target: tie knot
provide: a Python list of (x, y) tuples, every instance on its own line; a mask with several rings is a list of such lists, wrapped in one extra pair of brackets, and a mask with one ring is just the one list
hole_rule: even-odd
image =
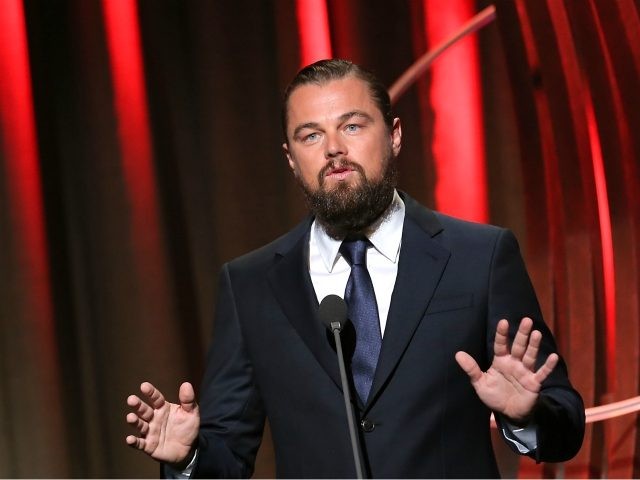
[(366, 252), (371, 243), (366, 237), (360, 237), (356, 238), (347, 238), (342, 243), (339, 250), (350, 266), (357, 265), (366, 265)]

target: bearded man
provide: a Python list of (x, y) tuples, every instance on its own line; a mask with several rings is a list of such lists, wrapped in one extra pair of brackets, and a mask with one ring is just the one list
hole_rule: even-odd
[(287, 234), (268, 245), (222, 266), (214, 332), (198, 406), (191, 383), (181, 385), (178, 404), (169, 403), (151, 383), (142, 383), (140, 395), (129, 396), (127, 421), (138, 430), (125, 441), (167, 465), (165, 472), (194, 477), (250, 477), (266, 417), (270, 420), (278, 477), (354, 478), (355, 473), (335, 349), (317, 315), (319, 302), (330, 293), (346, 297), (353, 338), (347, 355), (364, 472), (371, 477), (495, 477), (499, 475), (491, 445), (490, 414), (494, 412), (503, 438), (517, 452), (542, 461), (566, 461), (580, 449), (584, 431), (584, 407), (579, 394), (572, 388), (550, 332), (544, 323), (515, 239), (506, 229), (464, 222), (427, 209), (396, 189), (396, 161), (401, 148), (401, 123), (391, 112), (389, 97), (382, 83), (367, 70), (344, 60), (323, 60), (301, 70), (286, 91), (283, 111), (284, 151), (294, 174), (305, 193), (312, 215)]

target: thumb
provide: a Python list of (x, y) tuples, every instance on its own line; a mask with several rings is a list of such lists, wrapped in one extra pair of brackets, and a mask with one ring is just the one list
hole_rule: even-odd
[(476, 361), (467, 353), (462, 351), (456, 352), (455, 358), (460, 367), (466, 372), (470, 379), (472, 383), (476, 383), (478, 381), (482, 378), (482, 372)]
[(193, 411), (197, 406), (195, 399), (195, 393), (192, 384), (188, 382), (184, 382), (180, 387), (178, 396), (181, 408), (188, 412)]

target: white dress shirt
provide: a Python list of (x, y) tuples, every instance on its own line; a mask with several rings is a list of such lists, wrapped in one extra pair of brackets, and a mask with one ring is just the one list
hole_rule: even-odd
[[(405, 211), (404, 203), (395, 190), (394, 197), (386, 212), (381, 217), (369, 230), (366, 235), (373, 247), (368, 248), (366, 263), (374, 288), (379, 314), (381, 332), (384, 333), (392, 295), (397, 275)], [(329, 294), (335, 294), (344, 299), (345, 288), (350, 274), (350, 267), (339, 251), (342, 240), (336, 240), (330, 237), (318, 223), (314, 221), (310, 230), (309, 251), (309, 270), (314, 289), (319, 303)]]

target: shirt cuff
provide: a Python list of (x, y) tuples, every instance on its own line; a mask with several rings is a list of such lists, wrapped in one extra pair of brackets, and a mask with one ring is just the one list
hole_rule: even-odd
[(533, 451), (537, 448), (537, 430), (536, 425), (533, 421), (523, 427), (515, 426), (503, 417), (501, 422), (501, 427), (502, 433), (506, 440), (514, 445), (521, 454), (527, 454)]
[(184, 470), (177, 470), (173, 468), (169, 465), (165, 463), (165, 472), (166, 478), (171, 479), (189, 479), (195, 465), (198, 455), (198, 450), (196, 449), (194, 453), (193, 457), (189, 463)]

